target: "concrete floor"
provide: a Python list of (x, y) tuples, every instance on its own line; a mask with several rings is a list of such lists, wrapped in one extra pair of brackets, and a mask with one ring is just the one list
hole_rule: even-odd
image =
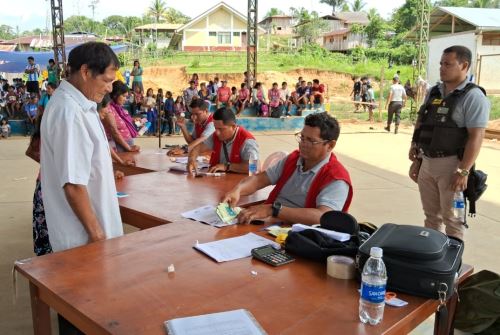
[[(423, 217), (417, 187), (407, 176), (409, 164), (407, 153), (412, 129), (406, 127), (397, 135), (386, 133), (382, 124), (371, 125), (359, 123), (357, 124), (342, 124), (342, 133), (335, 151), (341, 161), (351, 173), (355, 191), (351, 212), (359, 221), (369, 221), (378, 225), (389, 222), (404, 224), (422, 225)], [(32, 247), (31, 214), (33, 192), (38, 166), (23, 154), (29, 142), (27, 138), (18, 137), (0, 141), (0, 243), (1, 247), (0, 260), (0, 333), (15, 335), (32, 334), (31, 313), (27, 281), (19, 275), (18, 279), (17, 298), (14, 300), (13, 280), (11, 271), (14, 261), (33, 256)], [(492, 141), (485, 141), (477, 165), (489, 174), (488, 181), (489, 188), (478, 204), (478, 217), (470, 220), (464, 257), (464, 262), (474, 265), (476, 270), (487, 269), (500, 273), (500, 263), (497, 259), (500, 252), (500, 173), (500, 144)], [(290, 151), (297, 147), (294, 137), (290, 134), (276, 133), (257, 133), (257, 138), (261, 151), (262, 158), (277, 150)], [(158, 148), (158, 140), (153, 138), (141, 138), (136, 142), (144, 148)], [(432, 334), (432, 317), (411, 334)], [(163, 143), (176, 144), (182, 142), (182, 138), (177, 136), (162, 139)], [(126, 232), (133, 232), (134, 228), (126, 226)]]

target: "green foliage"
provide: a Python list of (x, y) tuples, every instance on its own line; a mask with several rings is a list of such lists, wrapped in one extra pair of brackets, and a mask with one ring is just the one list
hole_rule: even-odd
[(336, 12), (337, 7), (338, 8), (342, 8), (343, 4), (347, 1), (343, 0), (320, 0), (320, 3), (323, 3), (328, 5), (332, 7), (332, 12)]
[(160, 22), (160, 21), (164, 16), (167, 10), (165, 2), (162, 0), (152, 0), (152, 1), (147, 11), (147, 15), (151, 17), (155, 18), (155, 22)]
[(362, 11), (366, 4), (363, 0), (353, 0), (351, 4), (351, 10), (354, 12), (358, 12)]
[(280, 9), (274, 7), (269, 9), (265, 16), (266, 18), (269, 17), (279, 15), (284, 15), (284, 12)]
[(97, 21), (95, 21), (85, 16), (77, 15), (79, 16), (71, 16), (64, 20), (64, 24), (65, 32), (68, 33), (80, 31), (81, 32), (91, 32), (100, 35), (104, 35), (106, 31), (105, 25)]
[(0, 39), (9, 40), (14, 38), (15, 37), (15, 33), (13, 28), (12, 27), (8, 25), (3, 24), (1, 25), (0, 26)]
[(187, 23), (190, 19), (190, 17), (185, 15), (181, 12), (173, 8), (169, 7), (166, 11), (163, 17), (167, 23), (178, 24), (183, 24)]
[(327, 22), (319, 17), (318, 13), (314, 11), (310, 12), (303, 7), (299, 8), (295, 8), (291, 7), (290, 10), (293, 17), (297, 18), (299, 22), (295, 28), (295, 33), (303, 39), (306, 44), (316, 43), (316, 41), (321, 35), (328, 26)]
[(192, 68), (195, 68), (196, 69), (200, 67), (200, 62), (199, 57), (198, 59), (194, 59), (189, 66)]
[(370, 17), (370, 23), (365, 27), (364, 31), (367, 36), (370, 46), (375, 46), (377, 41), (383, 37), (386, 30), (386, 26), (385, 22), (379, 14), (375, 11), (370, 11), (369, 19)]
[(399, 8), (395, 11), (392, 17), (393, 24), (396, 32), (397, 33), (408, 31), (416, 25), (418, 14), (417, 9), (419, 0), (406, 0), (405, 4)]
[(356, 47), (350, 51), (350, 54), (354, 62), (356, 62), (356, 63), (364, 60), (366, 56), (365, 51), (365, 49), (361, 47)]

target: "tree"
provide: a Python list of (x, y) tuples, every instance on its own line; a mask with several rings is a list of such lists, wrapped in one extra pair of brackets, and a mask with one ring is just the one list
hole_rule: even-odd
[(13, 28), (11, 26), (3, 24), (4, 25), (0, 25), (0, 39), (9, 40), (14, 38), (15, 37), (15, 33)]
[(302, 7), (298, 8), (290, 7), (291, 16), (297, 19), (298, 23), (295, 28), (295, 33), (303, 39), (306, 44), (311, 44), (316, 42), (328, 25), (326, 21), (320, 18), (317, 12), (314, 11), (310, 12)]
[(281, 10), (277, 8), (274, 7), (269, 9), (265, 16), (265, 18), (273, 16), (282, 15), (284, 15), (284, 12)]
[(369, 44), (371, 47), (375, 45), (377, 40), (383, 37), (386, 25), (384, 20), (382, 18), (378, 13), (375, 8), (372, 8), (369, 13), (368, 16), (370, 23), (366, 26), (364, 30), (367, 36)]
[(417, 10), (419, 0), (406, 0), (405, 4), (398, 8), (393, 14), (392, 19), (392, 23), (396, 32), (396, 33), (400, 33), (408, 31), (413, 28), (416, 24), (419, 14)]
[(366, 4), (363, 0), (353, 0), (353, 2), (351, 4), (351, 8), (353, 12), (358, 12), (362, 11)]
[(101, 34), (105, 32), (105, 28), (103, 24), (96, 22), (89, 18), (85, 16), (74, 15), (64, 20), (65, 32), (71, 33), (72, 32), (89, 32), (93, 31), (93, 27), (95, 33), (101, 33)]
[(323, 3), (328, 5), (332, 7), (332, 11), (333, 13), (335, 12), (337, 8), (342, 8), (342, 6), (345, 2), (345, 0), (320, 0), (320, 3)]
[(342, 6), (341, 11), (344, 12), (349, 12), (350, 10), (349, 4), (348, 3), (344, 3)]
[(155, 22), (158, 23), (164, 16), (167, 10), (165, 2), (162, 0), (153, 0), (147, 12), (148, 15), (155, 18)]
[(169, 7), (165, 12), (164, 16), (163, 16), (165, 20), (167, 23), (178, 24), (182, 24), (187, 23), (190, 19), (191, 18), (185, 15), (181, 12), (171, 7)]
[(499, 6), (500, 1), (496, 0), (476, 0), (471, 2), (473, 7), (482, 8), (498, 8)]

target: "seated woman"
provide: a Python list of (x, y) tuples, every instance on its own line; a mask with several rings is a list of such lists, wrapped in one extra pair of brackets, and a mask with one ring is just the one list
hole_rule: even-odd
[(137, 137), (137, 132), (131, 117), (123, 107), (128, 95), (128, 88), (122, 81), (115, 81), (113, 84), (113, 88), (110, 96), (112, 100), (108, 108), (109, 112), (103, 123), (108, 137), (108, 141), (110, 141), (110, 146), (115, 148), (118, 152), (135, 151), (139, 151), (141, 147), (134, 145), (134, 138)]

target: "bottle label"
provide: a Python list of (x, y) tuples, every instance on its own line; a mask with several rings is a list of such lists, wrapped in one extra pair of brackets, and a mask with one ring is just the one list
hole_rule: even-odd
[(461, 209), (465, 208), (465, 204), (463, 200), (454, 200), (454, 205), (453, 203), (454, 208)]
[(249, 172), (251, 173), (255, 173), (253, 174), (257, 173), (257, 161), (251, 161), (249, 164)]
[(373, 303), (379, 303), (384, 302), (385, 298), (386, 290), (386, 285), (373, 285), (362, 282), (361, 289), (361, 296), (363, 300)]

